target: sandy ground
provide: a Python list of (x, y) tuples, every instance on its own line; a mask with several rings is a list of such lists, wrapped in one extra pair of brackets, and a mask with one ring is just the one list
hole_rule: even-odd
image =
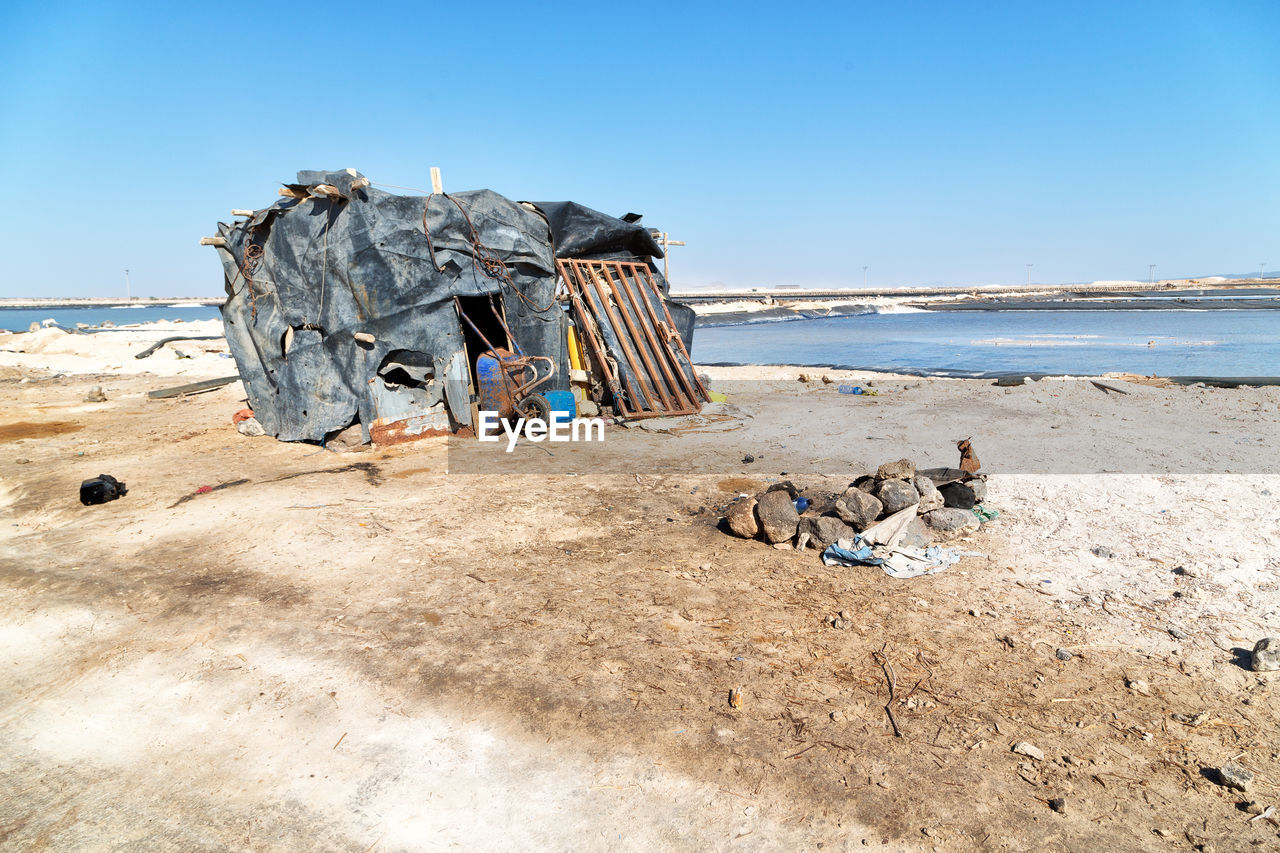
[[(1130, 393), (1106, 393), (1083, 381), (1040, 382), (1008, 390), (973, 381), (816, 374), (782, 368), (710, 370), (731, 403), (708, 417), (658, 430), (611, 428), (602, 447), (514, 450), (433, 440), (348, 455), (237, 434), (229, 418), (244, 402), (238, 383), (188, 399), (147, 400), (146, 390), (233, 372), (215, 342), (173, 345), (140, 362), (131, 353), (174, 330), (145, 329), (132, 336), (0, 336), (0, 774), (0, 844), (14, 849), (331, 850), (539, 849), (1275, 850), (1280, 829), (1241, 810), (1244, 801), (1280, 805), (1277, 675), (1249, 672), (1247, 649), (1280, 628), (1280, 391), (1114, 385)], [(908, 455), (922, 465), (955, 464), (954, 440), (970, 435), (991, 476), (988, 504), (1002, 515), (956, 547), (979, 554), (938, 575), (899, 582), (874, 569), (824, 568), (816, 556), (732, 538), (717, 528), (722, 507), (737, 494), (785, 477), (810, 490), (837, 489), (876, 464)], [(128, 482), (129, 495), (105, 506), (81, 507), (78, 482), (102, 472)], [(1232, 758), (1256, 774), (1244, 794), (1217, 785), (1213, 769)], [(878, 392), (873, 398), (836, 393), (846, 379)], [(1044, 751), (1040, 760), (1011, 752), (1023, 740)], [(852, 615), (850, 631), (826, 623), (841, 610)], [(107, 402), (83, 402), (100, 385)]]

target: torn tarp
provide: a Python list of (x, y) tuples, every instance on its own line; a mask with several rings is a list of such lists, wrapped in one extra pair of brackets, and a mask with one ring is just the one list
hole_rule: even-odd
[[(304, 171), (281, 191), (283, 198), (244, 221), (218, 226), (227, 297), (222, 309), (227, 339), (258, 420), (267, 432), (283, 440), (322, 440), (358, 421), (367, 441), (374, 427), (393, 425), (399, 437), (455, 430), (470, 423), (477, 355), (489, 348), (478, 337), (521, 354), (547, 358), (555, 373), (539, 390), (568, 389), (567, 313), (556, 297), (558, 277), (552, 238), (560, 251), (611, 253), (648, 262), (661, 254), (646, 228), (570, 203), (546, 203), (550, 213), (485, 190), (447, 195), (400, 196), (376, 188), (354, 169), (336, 172)], [(474, 323), (464, 325), (459, 313), (466, 313)]]
[(905, 579), (938, 572), (959, 561), (959, 553), (933, 545), (922, 549), (900, 545), (908, 524), (915, 518), (917, 506), (913, 504), (863, 531), (852, 539), (840, 539), (823, 551), (822, 560), (827, 566), (850, 566), (867, 565), (878, 566), (887, 574), (896, 578)]

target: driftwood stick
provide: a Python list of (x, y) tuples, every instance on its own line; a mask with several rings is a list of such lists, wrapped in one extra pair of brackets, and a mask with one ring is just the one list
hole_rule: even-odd
[(148, 398), (158, 399), (183, 396), (210, 391), (221, 386), (237, 381), (241, 378), (239, 375), (231, 376), (197, 382), (171, 388), (159, 389), (148, 392)]
[(875, 658), (881, 667), (889, 686), (889, 700), (884, 707), (896, 737), (903, 737), (902, 733), (895, 716), (893, 706), (896, 701), (896, 675), (884, 652), (887, 644), (878, 652), (874, 652)]

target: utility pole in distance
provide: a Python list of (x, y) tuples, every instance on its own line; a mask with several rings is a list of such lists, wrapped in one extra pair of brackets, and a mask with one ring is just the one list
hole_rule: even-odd
[(1026, 282), (1028, 287), (1030, 285), (1030, 281), (1031, 271), (1034, 264), (1028, 263), (1024, 266), (1026, 266), (1027, 272), (1027, 277)]
[(1156, 264), (1149, 264), (1149, 285), (1154, 285), (1154, 271), (1158, 265)]
[(131, 289), (129, 277), (129, 270), (125, 268), (126, 288), (126, 292), (127, 300), (131, 301)]
[(663, 275), (670, 286), (669, 263), (669, 246), (684, 246), (687, 244), (683, 241), (676, 241), (670, 240), (668, 232), (661, 232), (660, 238), (657, 242), (663, 247), (664, 265)]
[(863, 289), (866, 290), (868, 285), (868, 280), (867, 276), (868, 272), (868, 265), (863, 265), (862, 269), (864, 274), (864, 284)]
[(1260, 279), (1265, 279), (1265, 267), (1266, 263), (1262, 262), (1260, 265)]

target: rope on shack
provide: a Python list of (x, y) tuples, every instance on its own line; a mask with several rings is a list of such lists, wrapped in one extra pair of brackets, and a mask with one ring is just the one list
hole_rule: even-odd
[[(541, 314), (550, 310), (557, 304), (554, 292), (547, 305), (540, 307), (525, 295), (515, 284), (506, 263), (490, 250), (481, 240), (477, 230), (463, 205), (446, 193), (441, 193), (444, 197), (454, 204), (462, 215), (470, 232), (473, 265), (478, 266), (484, 275), (504, 285), (533, 312)], [(434, 193), (426, 198), (422, 215), (423, 229), (427, 242), (432, 265), (438, 271), (443, 271), (436, 259), (434, 248), (427, 222), (427, 215)]]
[(240, 273), (245, 282), (249, 293), (251, 304), (251, 315), (252, 321), (256, 322), (257, 316), (257, 311), (255, 282), (252, 276), (254, 269), (264, 254), (262, 246), (254, 243), (248, 243), (245, 247), (240, 268)]

